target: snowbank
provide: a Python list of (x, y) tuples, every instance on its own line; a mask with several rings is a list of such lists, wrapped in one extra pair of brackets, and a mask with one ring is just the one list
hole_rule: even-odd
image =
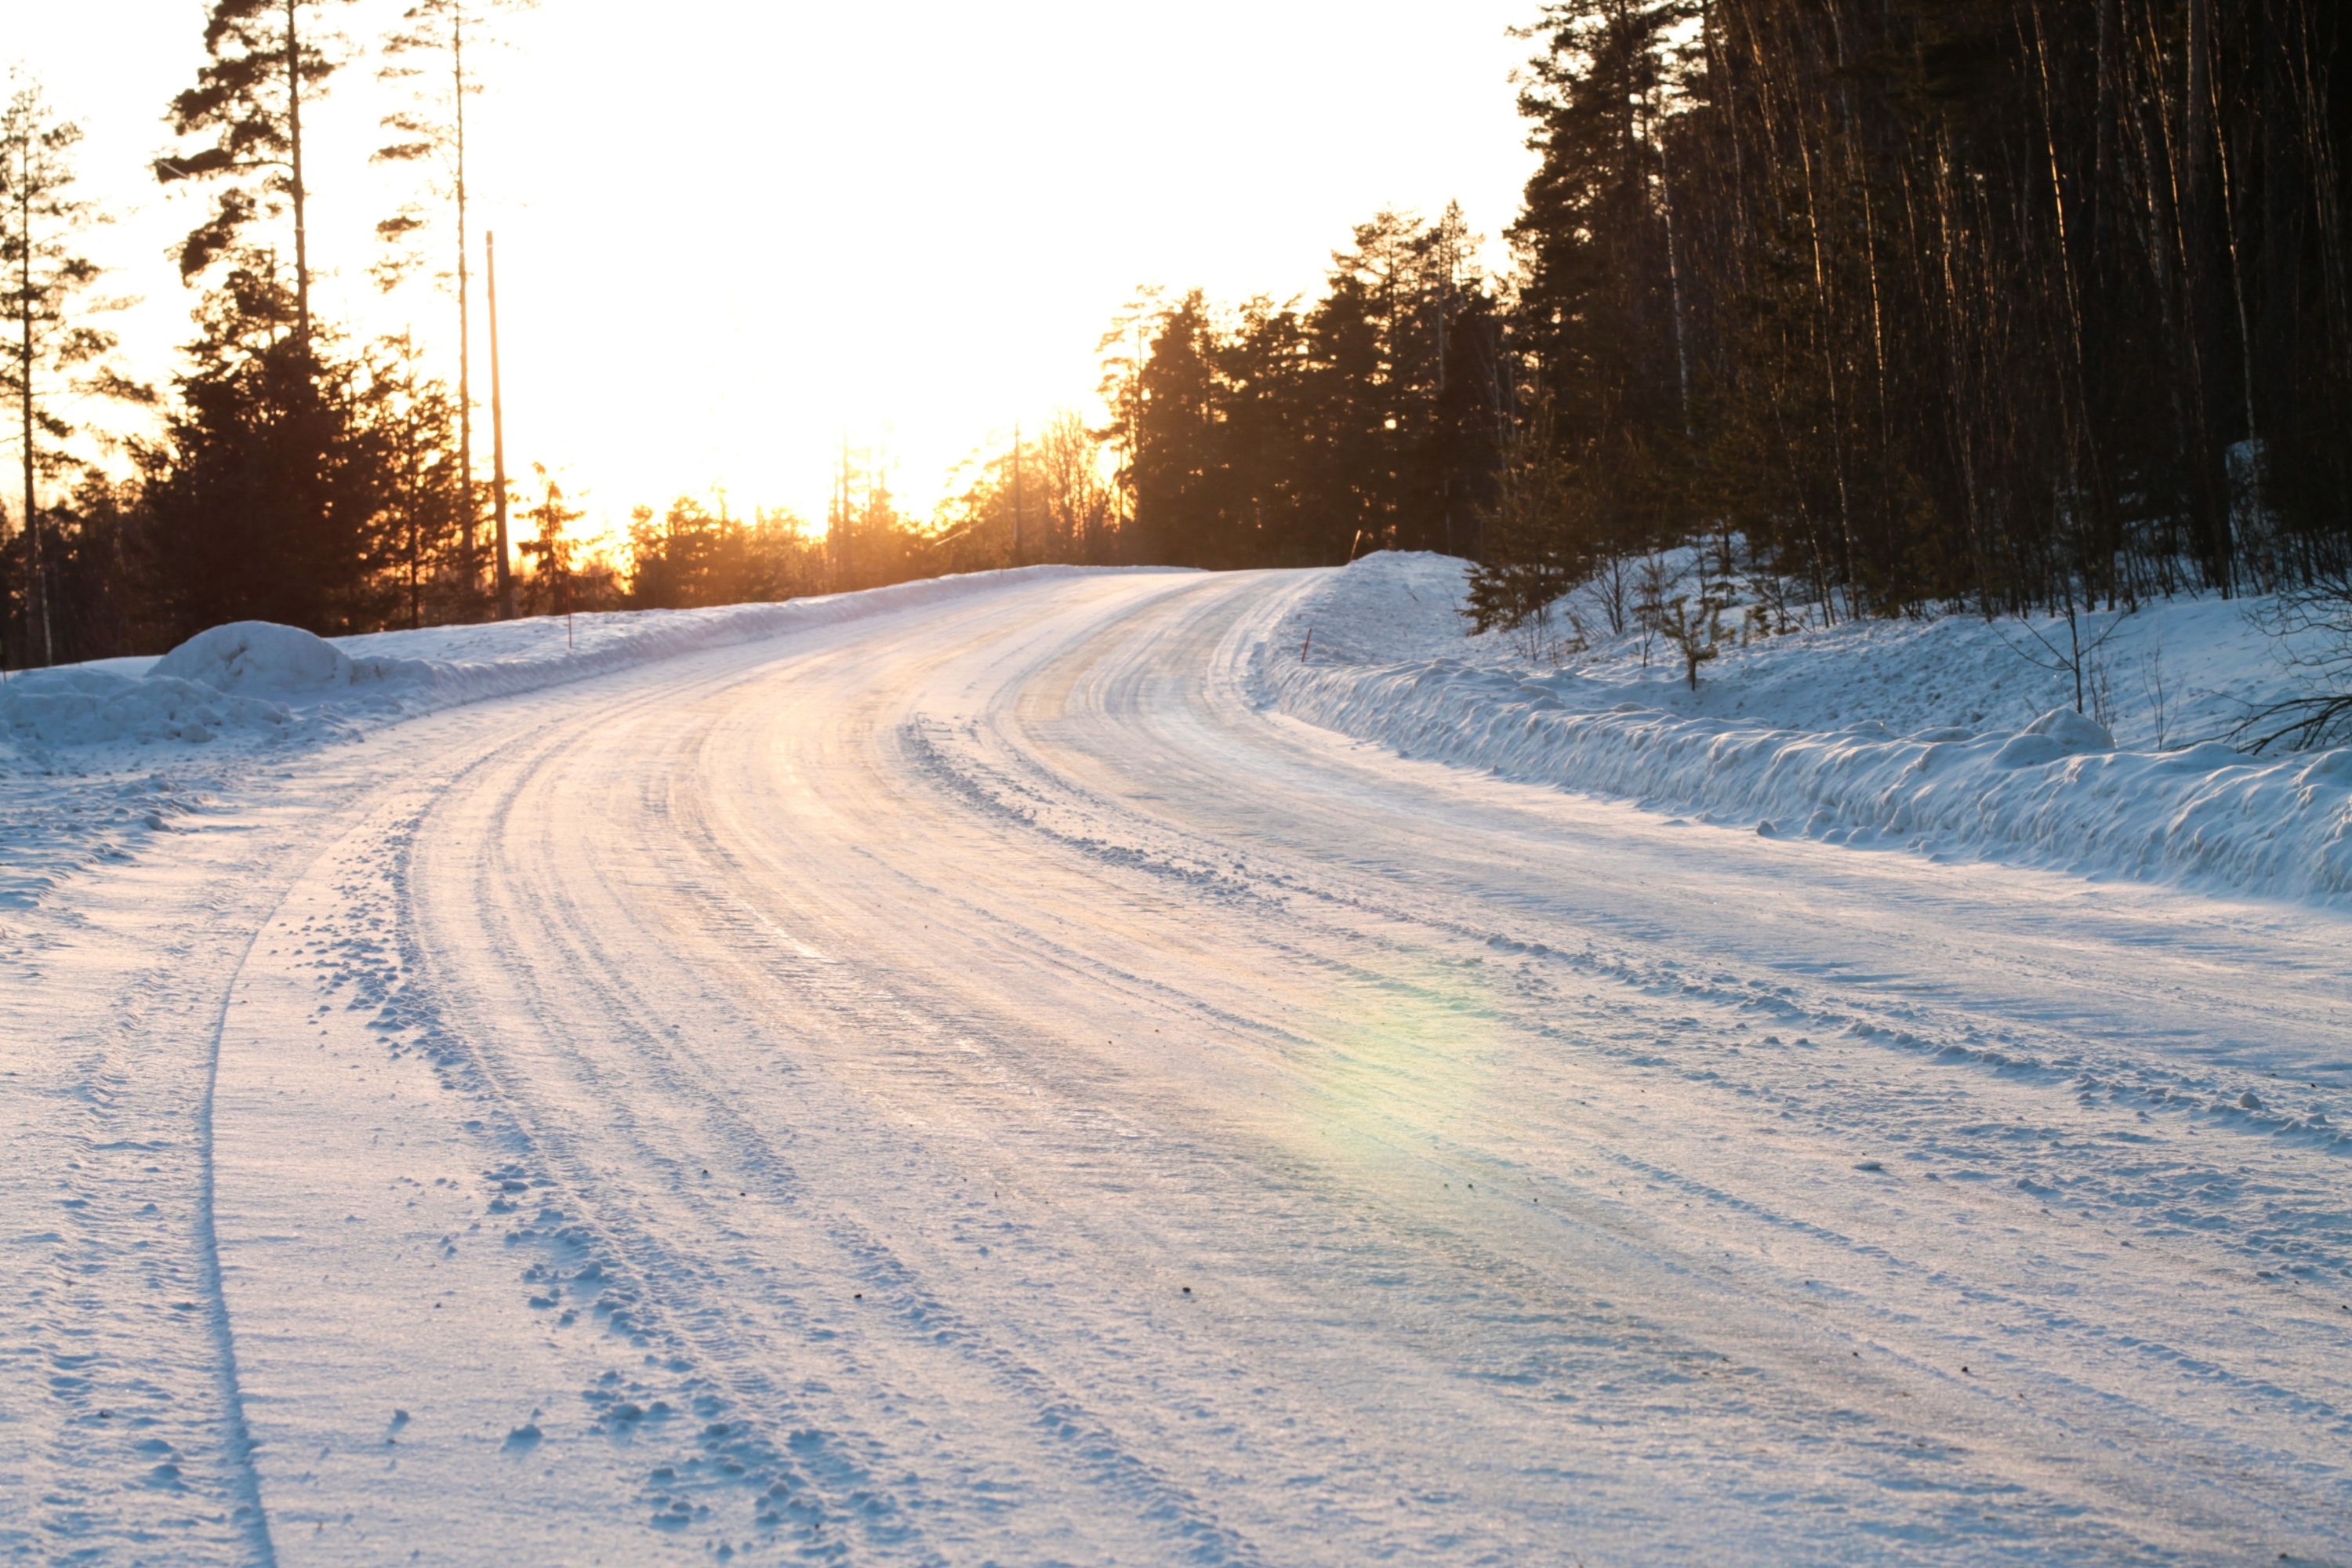
[(395, 697), (395, 687), (425, 672), (402, 661), (352, 659), (331, 643), (305, 631), (268, 623), (244, 622), (211, 628), (134, 674), (124, 660), (26, 672), (0, 689), (0, 734), (18, 746), (42, 750), (164, 742), (205, 743), (225, 735), (284, 736), (305, 731), (334, 707), (375, 696)]
[[(1375, 556), (1314, 585), (1294, 604), (1256, 671), (1264, 700), (1294, 716), (1405, 753), (1755, 826), (1759, 832), (2033, 861), (2097, 874), (2193, 880), (2246, 894), (2335, 899), (2352, 896), (2352, 749), (2262, 761), (2214, 742), (2119, 751), (2108, 730), (2059, 705), (2055, 679), (1997, 641), (2001, 628), (1957, 620), (1761, 640), (1711, 666), (1697, 695), (1663, 669), (1633, 668), (1633, 638), (1619, 638), (1559, 668), (1528, 661), (1498, 638), (1465, 639), (1458, 615), (1463, 563), (1438, 557)], [(2248, 631), (2239, 610), (2196, 605), (2147, 611), (2149, 635), (2180, 669), (2219, 673)], [(2176, 731), (2221, 710), (2223, 694), (2197, 686), (2171, 693), (2167, 719)], [(1891, 685), (1910, 696), (1883, 705), (1898, 721), (1941, 718), (1906, 731), (1853, 710)], [(2038, 685), (2045, 708), (2029, 720), (2003, 710)], [(1845, 716), (1835, 727), (1810, 728), (1790, 717), (1835, 707)], [(2241, 658), (2242, 687), (2275, 677)]]
[(273, 731), (291, 724), (292, 713), (280, 704), (227, 693), (208, 685), (172, 676), (131, 678), (110, 671), (68, 667), (16, 675), (0, 693), (0, 731), (21, 747), (47, 748), (166, 742), (207, 742), (225, 731)]
[(9, 752), (170, 742), (202, 743), (230, 735), (286, 739), (334, 733), (491, 696), (520, 693), (672, 657), (964, 596), (1013, 581), (1076, 575), (1099, 569), (1034, 566), (1018, 572), (942, 577), (859, 593), (700, 610), (625, 612), (377, 634), (330, 641), (295, 628), (259, 621), (211, 627), (156, 661), (117, 660), (16, 675), (0, 692), (0, 766)]

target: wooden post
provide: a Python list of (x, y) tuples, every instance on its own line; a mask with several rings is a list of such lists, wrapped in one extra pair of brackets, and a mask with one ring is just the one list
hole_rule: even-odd
[(500, 619), (515, 618), (516, 605), (509, 558), (507, 480), (504, 458), (502, 403), (494, 232), (486, 232), (486, 280), (491, 364), (491, 399), (493, 433), (495, 548)]
[[(48, 642), (36, 497), (36, 422), (34, 395), (34, 318), (36, 300), (32, 283), (33, 233), (30, 207), (34, 180), (30, 165), (33, 127), (28, 123), (16, 204), (22, 271), (18, 305), (21, 339), (17, 368), (20, 374), (23, 503), (20, 525), (26, 540), (26, 618), (28, 629), (37, 626), (43, 665), (51, 663), (47, 646)], [(36, 661), (30, 647), (24, 661), (28, 667)]]

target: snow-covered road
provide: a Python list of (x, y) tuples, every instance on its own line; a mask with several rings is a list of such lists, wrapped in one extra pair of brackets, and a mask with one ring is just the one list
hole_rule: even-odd
[(1034, 580), (401, 723), (302, 760), (7, 931), (0, 1089), (0, 1555), (106, 1563), (625, 1563), (818, 1556), (873, 1563), (2336, 1563), (2352, 1561), (2352, 993), (2343, 915), (1734, 832), (1387, 755), (1260, 709), (1248, 665), (1306, 576), (1126, 574)]

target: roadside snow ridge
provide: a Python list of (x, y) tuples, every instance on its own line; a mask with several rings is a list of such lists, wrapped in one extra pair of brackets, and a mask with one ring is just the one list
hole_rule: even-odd
[[(1262, 701), (1286, 714), (1403, 753), (1692, 814), (1832, 842), (2027, 861), (2084, 873), (2200, 883), (2233, 893), (2333, 900), (2352, 895), (2352, 748), (2262, 760), (2211, 742), (2171, 749), (2120, 750), (2108, 729), (2066, 708), (2053, 708), (2018, 728), (1943, 724), (1900, 734), (1874, 720), (1812, 731), (1769, 720), (1675, 710), (1685, 698), (1679, 680), (1631, 678), (1604, 660), (1551, 668), (1517, 656), (1500, 638), (1465, 639), (1458, 615), (1465, 563), (1440, 557), (1381, 555), (1317, 582), (1296, 600), (1261, 655), (1256, 676)], [(1750, 667), (1866, 657), (1864, 647), (1821, 639), (1777, 638), (1744, 650)], [(1811, 685), (1841, 679), (1833, 664)]]

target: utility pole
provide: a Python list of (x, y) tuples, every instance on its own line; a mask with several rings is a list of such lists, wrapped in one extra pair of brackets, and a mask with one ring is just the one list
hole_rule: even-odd
[[(1132, 360), (1134, 390), (1130, 402), (1129, 507), (1128, 525), (1139, 524), (1144, 436), (1145, 368), (1143, 323), (1139, 319), (1134, 324), (1135, 347)], [(1130, 552), (1137, 546), (1139, 539), (1123, 541), (1123, 548)], [(1133, 530), (1139, 536), (1139, 526)], [(1130, 552), (1127, 559), (1135, 559)]]
[(1012, 520), (1012, 563), (1015, 568), (1022, 564), (1023, 490), (1022, 486), (1022, 436), (1020, 423), (1016, 420), (1013, 429), (1014, 439), (1013, 451), (1012, 487), (1013, 515)]
[(836, 481), (838, 495), (837, 526), (833, 531), (832, 542), (835, 565), (834, 591), (845, 591), (850, 586), (851, 519), (851, 490), (849, 441), (845, 430), (842, 436), (840, 458)]
[(54, 643), (36, 493), (35, 322), (36, 309), (32, 266), (35, 248), (32, 205), (37, 174), (33, 161), (34, 137), (29, 124), (20, 151), (23, 162), (17, 173), (16, 239), (19, 246), (21, 265), (18, 324), (21, 331), (18, 369), (21, 403), (23, 505), (21, 523), (26, 545), (26, 614), (38, 629), (40, 663), (46, 667), (55, 663)]
[(486, 232), (486, 274), (491, 364), (491, 398), (493, 432), (495, 546), (499, 619), (513, 619), (517, 612), (509, 557), (508, 496), (504, 457), (502, 405), (496, 278), (494, 232)]
[[(22, 336), (19, 363), (22, 426), (23, 497), (22, 525), (27, 550), (27, 613), (38, 615), (43, 647), (42, 664), (50, 664), (42, 566), (36, 507), (36, 482), (34, 380), (34, 296), (32, 282), (31, 173), (29, 166), (21, 171), (17, 190), (18, 226), (22, 268), (18, 307)], [(28, 129), (24, 153), (26, 164), (30, 163), (31, 134)]]
[(458, 422), (460, 470), (463, 493), (462, 558), (467, 577), (466, 594), (468, 600), (481, 586), (478, 552), (478, 508), (471, 441), (469, 261), (467, 228), (467, 219), (464, 106), (467, 90), (463, 57), (462, 5), (452, 15), (452, 64), (454, 81), (455, 174), (459, 316), (459, 363)]

